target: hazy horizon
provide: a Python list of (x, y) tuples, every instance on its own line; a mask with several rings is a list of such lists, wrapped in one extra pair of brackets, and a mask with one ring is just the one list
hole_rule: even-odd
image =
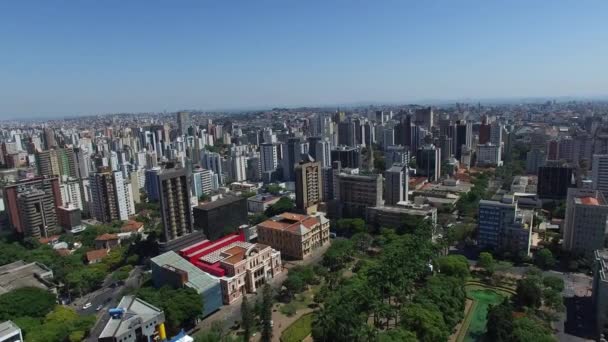
[(590, 1), (574, 7), (561, 3), (462, 1), (409, 2), (393, 1), (364, 2), (338, 1), (329, 3), (318, 1), (285, 3), (276, 1), (218, 3), (191, 1), (165, 3), (144, 1), (122, 2), (117, 1), (57, 3), (35, 1), (0, 3), (0, 109), (0, 119), (31, 118), (52, 118), (114, 113), (171, 112), (182, 109), (219, 110), (241, 110), (278, 107), (329, 106), (363, 103), (420, 103), (464, 100), (546, 98), (606, 98), (608, 94), (608, 70), (603, 59), (608, 53), (608, 28), (604, 24), (608, 1)]

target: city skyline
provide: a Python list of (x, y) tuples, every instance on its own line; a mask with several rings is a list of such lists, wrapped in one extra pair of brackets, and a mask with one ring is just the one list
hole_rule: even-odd
[(458, 3), (438, 2), (421, 4), (388, 1), (380, 3), (320, 2), (287, 5), (277, 2), (225, 4), (183, 2), (178, 5), (143, 2), (73, 3), (58, 5), (43, 2), (0, 4), (0, 45), (7, 53), (0, 55), (0, 85), (0, 119), (29, 118), (56, 118), (111, 113), (171, 112), (183, 109), (218, 110), (260, 109), (278, 107), (352, 105), (376, 103), (421, 103), (492, 99), (545, 98), (605, 98), (608, 93), (608, 69), (602, 67), (601, 57), (608, 53), (603, 43), (608, 33), (601, 23), (608, 4), (596, 0), (574, 8), (565, 3), (543, 3), (513, 2), (502, 4), (473, 1)]

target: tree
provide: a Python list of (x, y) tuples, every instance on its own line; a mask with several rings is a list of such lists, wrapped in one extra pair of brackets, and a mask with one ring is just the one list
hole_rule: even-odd
[(262, 290), (262, 302), (260, 318), (261, 322), (261, 342), (270, 342), (272, 338), (272, 325), (271, 320), (273, 300), (272, 289), (269, 284), (265, 284)]
[(542, 249), (536, 253), (534, 261), (535, 261), (535, 265), (536, 265), (542, 269), (548, 269), (554, 266), (555, 264), (555, 259), (551, 251), (547, 248)]
[(163, 309), (166, 317), (167, 329), (170, 333), (177, 333), (182, 327), (193, 323), (193, 321), (201, 315), (203, 311), (203, 305), (201, 297), (196, 291), (190, 288), (183, 288), (173, 289), (169, 287), (163, 287), (159, 289), (148, 287), (142, 287), (137, 292), (137, 296), (153, 305)]
[(564, 287), (564, 280), (561, 278), (556, 276), (550, 275), (549, 276), (545, 276), (543, 279), (543, 285), (556, 291), (559, 292), (563, 291)]
[(278, 184), (268, 184), (266, 187), (266, 191), (276, 196), (276, 195), (280, 195), (283, 190)]
[(248, 218), (249, 224), (252, 225), (256, 225), (267, 220), (269, 218), (263, 213), (255, 213), (257, 214), (250, 215)]
[(338, 270), (344, 267), (352, 258), (354, 250), (352, 241), (348, 240), (337, 240), (333, 242), (324, 255), (322, 263), (332, 271)]
[(459, 255), (448, 255), (437, 259), (437, 265), (441, 273), (449, 276), (453, 276), (463, 278), (467, 278), (469, 275), (469, 265), (468, 261), (465, 256)]
[(244, 331), (243, 334), (244, 341), (249, 341), (253, 329), (255, 317), (251, 306), (248, 302), (247, 296), (243, 296), (243, 300), (241, 304), (241, 309), (242, 327)]
[(337, 234), (339, 235), (346, 236), (350, 237), (357, 233), (362, 233), (367, 232), (365, 221), (359, 218), (352, 218), (354, 219), (347, 218), (339, 219), (336, 221), (335, 228)]
[(495, 306), (491, 306), (488, 308), (487, 321), (486, 327), (488, 328), (485, 336), (487, 341), (502, 342), (510, 342), (511, 335), (513, 327), (513, 314), (512, 316), (513, 308), (506, 297), (505, 300), (500, 304)]
[(490, 275), (494, 272), (495, 262), (495, 261), (491, 253), (487, 252), (481, 252), (479, 256), (477, 263), (477, 266), (482, 268), (486, 270)]
[(23, 287), (1, 295), (0, 296), (0, 320), (3, 321), (18, 317), (42, 317), (53, 310), (56, 304), (56, 300), (55, 295), (43, 289), (31, 287)]
[(555, 290), (550, 288), (543, 290), (543, 300), (545, 305), (553, 310), (557, 312), (561, 312), (564, 311), (563, 296), (562, 298), (561, 292)]
[(272, 217), (280, 214), (286, 212), (292, 212), (295, 207), (295, 205), (293, 201), (288, 197), (283, 197), (280, 199), (275, 203), (266, 209), (265, 213), (264, 214), (268, 217)]
[(301, 277), (297, 274), (292, 274), (292, 272), (290, 271), (287, 278), (283, 283), (283, 285), (287, 290), (289, 297), (292, 298), (295, 294), (300, 292), (304, 289), (305, 283)]
[(443, 319), (441, 312), (434, 305), (427, 306), (419, 304), (410, 304), (401, 311), (401, 324), (416, 333), (418, 340), (423, 342), (446, 341), (450, 335), (450, 331), (447, 327)]
[(529, 278), (521, 279), (517, 281), (516, 293), (513, 299), (515, 303), (518, 307), (523, 307), (538, 308), (541, 304), (541, 289), (537, 283), (537, 282)]
[(554, 342), (555, 340), (552, 334), (550, 329), (545, 326), (544, 322), (540, 321), (540, 320), (527, 317), (522, 317), (515, 320), (513, 325), (513, 329), (512, 336), (510, 341), (518, 341), (524, 342), (524, 341), (547, 342)]
[(378, 335), (378, 342), (417, 342), (416, 334), (408, 330), (400, 329), (393, 329), (382, 333)]
[(373, 241), (373, 237), (368, 233), (356, 233), (350, 238), (353, 243), (354, 248), (361, 252), (366, 252), (371, 246)]

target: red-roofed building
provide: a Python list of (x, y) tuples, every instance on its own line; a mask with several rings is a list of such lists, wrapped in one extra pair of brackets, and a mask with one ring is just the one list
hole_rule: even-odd
[(120, 245), (120, 240), (118, 235), (117, 234), (113, 234), (105, 233), (105, 234), (98, 236), (95, 240), (95, 245), (96, 249), (108, 249), (108, 250), (117, 246)]
[(263, 244), (269, 245), (278, 250), (283, 254), (295, 259), (303, 259), (312, 254), (315, 249), (329, 243), (329, 220), (325, 218), (322, 214), (318, 214), (311, 216), (292, 213), (283, 213), (261, 223), (257, 225), (258, 241)]
[(237, 300), (245, 293), (256, 292), (266, 281), (282, 271), (281, 253), (266, 245), (246, 242), (243, 233), (238, 234), (232, 234), (215, 241), (204, 240), (180, 250), (179, 254), (201, 270), (212, 275), (220, 278), (223, 300), (224, 304), (230, 304)]
[(98, 249), (87, 252), (85, 257), (88, 264), (93, 264), (101, 262), (104, 258), (108, 255), (109, 251), (108, 249)]

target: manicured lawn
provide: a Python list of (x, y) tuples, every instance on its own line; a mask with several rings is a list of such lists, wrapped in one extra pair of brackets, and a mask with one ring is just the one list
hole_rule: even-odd
[(303, 316), (293, 323), (286, 329), (283, 332), (280, 338), (281, 342), (300, 342), (309, 335), (311, 334), (312, 322), (314, 317), (314, 313), (310, 313)]
[(473, 290), (467, 290), (467, 295), (475, 301), (475, 304), (470, 313), (470, 320), (466, 335), (464, 339), (465, 342), (475, 342), (480, 341), (486, 330), (487, 316), (487, 310), (490, 305), (496, 305), (502, 302), (504, 296), (493, 290), (485, 289), (475, 289)]

